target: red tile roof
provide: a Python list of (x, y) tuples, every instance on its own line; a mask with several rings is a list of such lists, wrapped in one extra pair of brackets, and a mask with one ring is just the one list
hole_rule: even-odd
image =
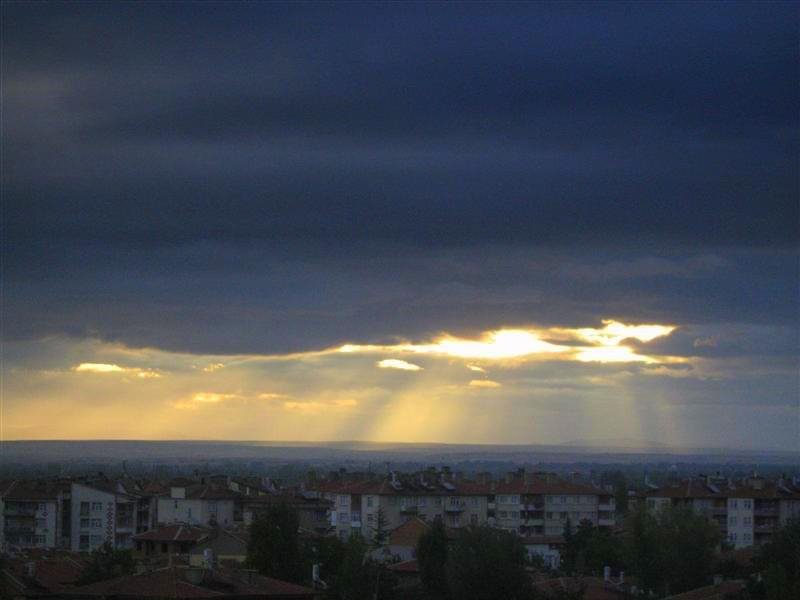
[(415, 516), (394, 529), (389, 534), (387, 543), (391, 546), (405, 546), (416, 547), (420, 537), (430, 529), (429, 525), (425, 522)]
[(731, 595), (739, 593), (746, 588), (746, 582), (741, 580), (730, 580), (717, 585), (706, 586), (685, 592), (681, 594), (671, 596), (666, 600), (723, 600)]
[[(256, 573), (220, 568), (213, 572), (177, 567), (169, 567), (150, 572), (107, 580), (76, 588), (63, 593), (66, 597), (135, 599), (154, 598), (176, 600), (199, 598), (229, 598), (240, 597), (273, 599), (296, 598), (314, 598), (313, 590), (291, 583), (262, 576)], [(197, 585), (187, 581), (187, 574), (191, 570), (198, 575)]]
[(406, 561), (395, 563), (388, 565), (387, 569), (394, 572), (406, 574), (415, 574), (419, 573), (419, 567), (418, 563), (416, 559), (412, 559)]
[(155, 529), (133, 536), (133, 540), (140, 541), (169, 542), (198, 542), (206, 538), (210, 535), (211, 531), (205, 528), (188, 525), (178, 524), (172, 524)]

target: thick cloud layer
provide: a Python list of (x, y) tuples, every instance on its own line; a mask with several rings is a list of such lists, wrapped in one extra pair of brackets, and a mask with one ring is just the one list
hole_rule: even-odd
[[(759, 377), (770, 360), (782, 369), (774, 384), (752, 388), (753, 402), (791, 405), (797, 364), (798, 270), (798, 15), (793, 3), (638, 3), (436, 4), (151, 3), (3, 3), (3, 338), (23, 345), (47, 338), (96, 339), (197, 355), (300, 353), (350, 342), (380, 344), (399, 339), (424, 340), (443, 332), (467, 336), (502, 327), (598, 326), (602, 319), (677, 325), (676, 333), (647, 345), (650, 351), (697, 360), (736, 361), (743, 381)], [(718, 402), (731, 391), (689, 377), (670, 401)], [(655, 384), (645, 376), (636, 391)]]

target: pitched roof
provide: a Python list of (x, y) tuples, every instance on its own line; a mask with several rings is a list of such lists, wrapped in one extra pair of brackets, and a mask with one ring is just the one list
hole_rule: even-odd
[(773, 500), (786, 499), (800, 499), (800, 490), (789, 482), (783, 483), (779, 481), (760, 481), (760, 487), (756, 488), (751, 481), (715, 480), (710, 480), (700, 477), (696, 477), (645, 491), (643, 496), (651, 498), (708, 499), (718, 498), (716, 499), (737, 498)]
[[(313, 598), (314, 594), (313, 590), (292, 583), (266, 577), (255, 573), (222, 568), (216, 569), (212, 572), (182, 567), (169, 567), (140, 574), (121, 577), (71, 589), (62, 594), (69, 597), (134, 599), (151, 598), (178, 600), (198, 598), (236, 598), (244, 596), (251, 598)], [(190, 583), (186, 578), (191, 570), (197, 575), (197, 583)]]
[(405, 546), (416, 547), (420, 537), (430, 529), (430, 526), (424, 521), (416, 517), (414, 517), (394, 529), (389, 533), (388, 540), (388, 544), (392, 546)]
[[(11, 583), (20, 591), (24, 591), (32, 587), (51, 592), (58, 592), (71, 587), (78, 581), (87, 565), (85, 561), (77, 557), (69, 555), (62, 555), (36, 559), (25, 558), (9, 559), (6, 563), (5, 573), (11, 576)], [(27, 573), (31, 562), (34, 566), (34, 573), (32, 577)]]
[(178, 524), (171, 524), (144, 532), (133, 536), (133, 540), (140, 541), (169, 542), (198, 542), (208, 537), (212, 533), (208, 529), (190, 525)]
[(414, 574), (419, 573), (419, 567), (417, 559), (409, 560), (391, 564), (387, 566), (387, 569), (394, 572), (408, 574)]
[(667, 600), (722, 600), (745, 589), (747, 583), (742, 580), (730, 580), (717, 585), (711, 585), (698, 588), (677, 595), (669, 596)]

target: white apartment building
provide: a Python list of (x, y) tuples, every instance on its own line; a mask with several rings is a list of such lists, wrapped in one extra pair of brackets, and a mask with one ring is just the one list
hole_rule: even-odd
[(116, 549), (129, 549), (133, 547), (132, 536), (149, 528), (149, 523), (143, 521), (147, 518), (142, 516), (141, 504), (148, 501), (128, 492), (122, 484), (117, 482), (100, 482), (91, 484), (71, 483), (71, 550), (85, 552), (93, 551), (108, 543)]
[(2, 500), (2, 518), (0, 522), (3, 549), (54, 549), (60, 545), (62, 524), (60, 519), (59, 508), (62, 494), (58, 488), (26, 482), (14, 482), (5, 490)]
[(646, 506), (651, 510), (663, 510), (666, 506), (688, 507), (716, 522), (728, 543), (738, 549), (762, 544), (768, 541), (776, 530), (787, 523), (790, 519), (800, 517), (800, 484), (795, 480), (780, 479), (769, 481), (756, 475), (737, 481), (717, 475), (694, 478), (650, 490), (645, 493)]
[(178, 523), (203, 526), (216, 525), (223, 527), (230, 527), (234, 525), (235, 503), (237, 495), (230, 490), (203, 484), (171, 486), (169, 494), (157, 497), (157, 521), (159, 525)]

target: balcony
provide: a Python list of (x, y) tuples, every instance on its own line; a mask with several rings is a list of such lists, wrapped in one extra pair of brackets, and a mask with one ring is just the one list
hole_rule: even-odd
[(400, 508), (400, 513), (403, 514), (417, 514), (419, 510), (417, 505), (412, 505), (402, 505)]
[(615, 511), (615, 504), (613, 503), (602, 503), (598, 505), (598, 511), (616, 512)]
[(496, 503), (494, 502), (488, 502), (487, 507), (488, 510), (492, 511), (496, 509)]
[(126, 518), (118, 518), (116, 522), (116, 529), (133, 529), (133, 519), (129, 517)]
[(543, 526), (544, 524), (544, 519), (542, 518), (528, 518), (523, 521), (524, 526)]
[(6, 505), (4, 511), (4, 515), (9, 516), (21, 516), (34, 517), (37, 511), (37, 507), (35, 506), (30, 507), (22, 506)]
[(464, 511), (464, 505), (462, 504), (449, 504), (444, 507), (445, 512), (452, 513), (459, 513)]
[(777, 506), (763, 506), (754, 508), (754, 516), (778, 516), (779, 510)]
[(542, 503), (531, 503), (529, 504), (525, 504), (523, 507), (524, 510), (529, 511), (543, 511), (544, 509), (544, 504)]

